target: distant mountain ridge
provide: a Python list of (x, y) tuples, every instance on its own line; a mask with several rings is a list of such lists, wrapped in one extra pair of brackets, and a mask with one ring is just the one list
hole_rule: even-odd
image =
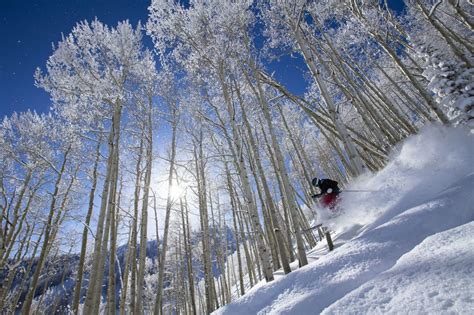
[[(35, 298), (38, 302), (41, 298), (46, 305), (51, 305), (51, 314), (58, 312), (65, 312), (72, 303), (73, 293), (76, 281), (76, 268), (79, 262), (79, 253), (57, 256), (54, 261), (48, 260), (45, 264), (44, 270), (48, 273), (42, 275), (35, 293)], [(235, 252), (236, 248), (236, 243), (233, 231), (230, 227), (226, 226), (225, 229), (226, 239), (221, 238), (222, 233), (210, 227), (210, 232), (212, 236), (212, 263), (213, 273), (215, 277), (220, 276), (220, 271), (216, 259), (217, 256), (216, 251), (218, 245), (223, 246), (222, 242), (227, 242), (227, 252), (229, 255)], [(25, 260), (17, 267), (19, 271), (16, 275), (11, 286), (12, 290), (21, 289), (23, 291), (18, 302), (17, 309), (19, 309), (26, 296), (28, 288), (28, 281), (25, 281), (25, 273), (32, 259)], [(116, 292), (118, 297), (122, 288), (120, 279), (122, 271), (124, 270), (128, 247), (128, 243), (117, 247), (116, 284)], [(157, 239), (147, 241), (147, 250), (146, 257), (156, 261), (155, 267), (158, 265), (157, 261), (159, 249)], [(192, 258), (195, 280), (199, 281), (204, 275), (200, 257)], [(108, 288), (108, 275), (109, 263), (107, 258), (105, 266), (102, 295), (104, 297)], [(89, 277), (89, 272), (87, 266), (84, 275), (83, 286), (81, 296), (81, 304), (85, 298)], [(197, 246), (200, 241), (200, 231), (191, 232), (191, 246)], [(29, 274), (28, 278), (30, 280), (34, 271), (37, 258), (35, 258)], [(0, 272), (0, 281), (4, 281), (8, 270), (4, 270)], [(137, 259), (139, 254), (139, 244), (137, 244)], [(117, 298), (117, 307), (121, 298)], [(152, 273), (158, 272), (154, 267)]]

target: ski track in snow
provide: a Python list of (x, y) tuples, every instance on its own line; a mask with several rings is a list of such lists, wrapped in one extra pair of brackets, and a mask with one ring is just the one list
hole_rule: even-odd
[(326, 253), (325, 244), (320, 244), (308, 254), (310, 264), (285, 276), (277, 274), (275, 281), (268, 284), (260, 283), (236, 301), (216, 311), (215, 314), (346, 314), (416, 313), (473, 314), (473, 262), (472, 239), (473, 223), (456, 228), (474, 220), (474, 149), (473, 135), (463, 130), (432, 127), (427, 128), (418, 135), (408, 140), (385, 169), (371, 177), (366, 176), (355, 183), (354, 189), (370, 189), (374, 187), (381, 187), (377, 196), (369, 198), (359, 195), (343, 199), (343, 206), (352, 205), (351, 210), (327, 223), (336, 231), (334, 252)]

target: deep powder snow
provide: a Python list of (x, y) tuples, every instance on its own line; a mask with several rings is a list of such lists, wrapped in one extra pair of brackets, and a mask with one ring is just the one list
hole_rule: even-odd
[(324, 240), (308, 254), (310, 264), (285, 276), (278, 271), (274, 282), (266, 284), (261, 282), (236, 301), (216, 311), (215, 314), (375, 314), (383, 313), (400, 314), (414, 313), (473, 314), (474, 310), (474, 253), (473, 249), (474, 215), (474, 135), (465, 129), (427, 126), (417, 135), (408, 139), (394, 151), (387, 166), (376, 174), (365, 174), (353, 182), (347, 189), (374, 191), (359, 193), (344, 193), (340, 204), (343, 210), (339, 216), (333, 217), (319, 208), (320, 219), (334, 232), (335, 250), (328, 254)]

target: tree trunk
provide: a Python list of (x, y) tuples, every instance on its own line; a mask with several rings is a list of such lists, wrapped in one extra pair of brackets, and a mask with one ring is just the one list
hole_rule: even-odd
[(446, 42), (453, 52), (457, 58), (466, 64), (470, 68), (472, 68), (472, 64), (470, 60), (466, 56), (455, 44), (452, 40), (447, 31), (445, 31), (443, 27), (436, 19), (432, 17), (426, 9), (419, 0), (416, 1), (418, 7), (422, 14), (425, 18), (439, 33)]
[(125, 259), (125, 263), (122, 283), (120, 304), (119, 313), (121, 315), (125, 315), (127, 310), (126, 309), (126, 300), (128, 289), (129, 283), (130, 265), (132, 261), (131, 238), (133, 227), (133, 223), (131, 226), (130, 224), (129, 234), (129, 238), (127, 244), (127, 254)]
[(234, 233), (236, 241), (236, 247), (238, 264), (239, 276), (239, 282), (240, 294), (241, 296), (245, 294), (245, 291), (243, 277), (243, 272), (241, 255), (240, 244), (240, 235), (239, 231), (237, 227), (237, 221), (236, 214), (237, 208), (235, 202), (235, 197), (229, 169), (228, 168), (228, 164), (229, 163), (225, 162), (225, 169), (226, 173), (227, 187), (231, 204), (232, 215), (233, 221)]
[(139, 267), (137, 281), (137, 300), (134, 311), (137, 314), (143, 314), (143, 304), (142, 300), (143, 296), (144, 280), (146, 256), (147, 238), (148, 210), (150, 186), (153, 160), (153, 135), (152, 112), (152, 97), (149, 95), (148, 102), (147, 122), (146, 127), (147, 130), (146, 135), (146, 165), (145, 178), (143, 192), (143, 199), (141, 219), (140, 230), (140, 240), (139, 263)]
[(29, 290), (24, 302), (21, 313), (24, 315), (29, 315), (31, 306), (35, 293), (40, 275), (50, 247), (50, 241), (55, 239), (50, 240), (51, 233), (53, 229), (52, 223), (56, 208), (56, 203), (58, 198), (60, 186), (65, 169), (66, 164), (70, 150), (70, 146), (64, 154), (62, 164), (57, 177), (54, 188), (53, 194), (52, 194), (49, 212), (44, 233), (44, 238), (40, 254)]
[(420, 83), (406, 67), (399, 58), (396, 54), (384, 41), (379, 35), (372, 33), (370, 34), (378, 41), (381, 46), (392, 59), (395, 63), (397, 67), (409, 80), (412, 84), (429, 106), (435, 113), (438, 117), (441, 122), (445, 124), (449, 124), (449, 120), (440, 108), (434, 99), (424, 87)]
[(143, 132), (141, 135), (139, 148), (138, 152), (138, 156), (135, 173), (136, 171), (133, 208), (134, 212), (133, 213), (132, 232), (129, 251), (131, 256), (130, 261), (131, 265), (130, 276), (130, 303), (129, 308), (130, 312), (134, 312), (137, 298), (137, 254), (138, 232), (138, 224), (139, 216), (138, 211), (141, 192), (142, 174), (142, 165), (144, 142), (144, 137)]
[(88, 288), (83, 313), (86, 314), (92, 314), (100, 298), (96, 296), (97, 288), (96, 290), (97, 285), (101, 286), (102, 282), (102, 275), (99, 274), (100, 257), (102, 253), (102, 240), (104, 232), (104, 223), (107, 211), (107, 202), (110, 189), (114, 184), (111, 180), (114, 170), (113, 166), (115, 158), (115, 151), (118, 151), (117, 134), (120, 128), (121, 113), (122, 109), (121, 104), (116, 104), (112, 121), (112, 127), (109, 133), (108, 142), (108, 156), (105, 179), (101, 196), (101, 203), (99, 215), (95, 242)]
[(353, 165), (356, 175), (362, 174), (365, 170), (365, 166), (352, 140), (349, 135), (346, 127), (340, 118), (339, 114), (337, 113), (335, 104), (327, 89), (325, 82), (321, 79), (319, 70), (316, 68), (312, 54), (308, 49), (301, 35), (298, 23), (300, 21), (296, 21), (297, 25), (293, 29), (296, 41), (309, 69), (319, 88), (323, 99), (326, 104), (332, 120), (349, 155), (349, 159)]
[(163, 287), (166, 258), (168, 244), (169, 224), (171, 213), (171, 209), (174, 201), (171, 194), (171, 188), (173, 184), (173, 179), (174, 167), (176, 152), (176, 142), (177, 114), (176, 109), (172, 109), (173, 113), (172, 130), (171, 152), (169, 169), (168, 174), (168, 190), (165, 216), (164, 231), (162, 241), (162, 249), (160, 255), (159, 267), (158, 276), (158, 286), (154, 310), (154, 315), (163, 314)]
[[(243, 184), (244, 197), (254, 229), (256, 237), (260, 259), (265, 277), (266, 281), (269, 282), (274, 279), (269, 255), (267, 247), (266, 248), (263, 232), (260, 223), (257, 208), (253, 201), (250, 183), (243, 156), (243, 150), (241, 146), (241, 142), (239, 138), (239, 133), (234, 118), (230, 120), (232, 131), (232, 137), (235, 148), (234, 156), (236, 160), (237, 168)], [(232, 102), (229, 93), (227, 84), (225, 82), (222, 64), (219, 69), (219, 80), (227, 108), (228, 113), (232, 118), (233, 114)]]
[(89, 227), (92, 215), (94, 204), (94, 200), (97, 183), (97, 173), (100, 157), (101, 136), (97, 142), (96, 152), (96, 156), (92, 170), (92, 182), (91, 189), (89, 195), (88, 211), (87, 212), (82, 235), (81, 251), (78, 266), (78, 273), (75, 286), (74, 293), (72, 311), (76, 314), (78, 314), (78, 309), (81, 295), (82, 287), (82, 283), (84, 271), (87, 246), (88, 235), (89, 231)]
[(181, 216), (183, 232), (184, 244), (186, 256), (186, 265), (188, 281), (188, 285), (190, 300), (192, 314), (195, 315), (197, 314), (195, 297), (194, 286), (194, 279), (192, 261), (192, 254), (191, 245), (189, 237), (189, 225), (188, 218), (187, 203), (185, 208), (183, 204), (183, 200), (184, 199), (180, 198), (180, 202)]
[[(247, 116), (244, 109), (242, 103), (242, 114), (243, 120), (249, 136), (249, 141), (253, 152), (255, 156), (255, 162), (257, 170), (260, 176), (261, 181), (264, 191), (266, 203), (271, 217), (271, 222), (273, 227), (273, 231), (268, 231), (269, 235), (270, 234), (274, 233), (276, 242), (279, 248), (278, 252), (285, 274), (290, 273), (291, 269), (289, 265), (289, 262), (284, 244), (284, 241), (281, 229), (278, 220), (276, 216), (276, 208), (272, 199), (270, 190), (265, 176), (265, 172), (261, 163), (261, 160), (258, 148), (253, 137), (251, 127), (248, 121)], [(237, 90), (237, 94), (240, 95), (238, 88)]]
[[(6, 238), (2, 241), (2, 245), (0, 248), (0, 270), (2, 270), (4, 266), (8, 259), (10, 252), (14, 246), (13, 242), (15, 234), (15, 228), (17, 226), (18, 222), (17, 222), (19, 217), (18, 213), (21, 207), (22, 202), (25, 194), (27, 190), (33, 174), (33, 170), (29, 169), (27, 174), (25, 178), (19, 194), (17, 201), (13, 210), (13, 214), (14, 218), (9, 232), (7, 233), (7, 229), (5, 229)], [(23, 214), (26, 215), (26, 213)]]

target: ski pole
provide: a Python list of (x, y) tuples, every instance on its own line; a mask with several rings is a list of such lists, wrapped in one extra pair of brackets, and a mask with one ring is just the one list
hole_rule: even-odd
[(320, 226), (321, 228), (322, 224), (318, 224), (318, 225), (311, 227), (307, 229), (301, 230), (304, 232), (319, 228)]
[(342, 192), (378, 192), (378, 190), (342, 190)]

